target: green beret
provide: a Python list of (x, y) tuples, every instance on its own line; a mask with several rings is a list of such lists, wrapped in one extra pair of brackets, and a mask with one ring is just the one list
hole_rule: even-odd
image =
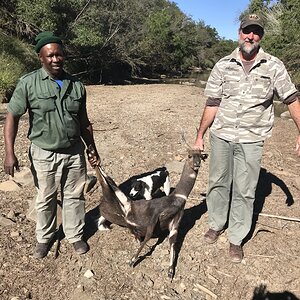
[(62, 40), (59, 37), (55, 36), (53, 32), (49, 31), (45, 31), (38, 34), (35, 39), (36, 42), (35, 49), (36, 52), (39, 53), (41, 48), (45, 45), (51, 43), (56, 43), (61, 45), (62, 44)]

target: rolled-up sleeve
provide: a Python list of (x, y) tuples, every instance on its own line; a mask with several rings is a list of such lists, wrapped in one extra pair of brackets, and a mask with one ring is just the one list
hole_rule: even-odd
[(221, 100), (221, 98), (213, 98), (209, 97), (206, 102), (206, 106), (214, 107), (219, 106), (220, 106)]

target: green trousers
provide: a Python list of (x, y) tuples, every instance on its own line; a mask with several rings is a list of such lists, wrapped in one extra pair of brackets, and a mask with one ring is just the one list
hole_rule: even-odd
[(209, 171), (209, 183), (207, 195), (208, 219), (210, 229), (222, 230), (228, 220), (228, 237), (230, 242), (236, 245), (240, 245), (251, 229), (253, 213), (253, 205), (255, 198), (255, 193), (258, 181), (260, 170), (263, 147), (264, 142), (247, 143), (239, 144), (220, 139), (214, 135), (210, 134), (211, 149)]
[(35, 206), (37, 215), (36, 230), (36, 235), (38, 243), (48, 243), (53, 237), (56, 231), (57, 225), (57, 199), (59, 187), (62, 204), (62, 224), (64, 233), (69, 242), (73, 243), (82, 239), (85, 215), (85, 205), (83, 191), (86, 178), (86, 164), (84, 154), (84, 145), (80, 143), (69, 149), (63, 153), (58, 153), (50, 151), (44, 150), (33, 144), (30, 147), (30, 157), (32, 165), (32, 171), (34, 178), (37, 194)]

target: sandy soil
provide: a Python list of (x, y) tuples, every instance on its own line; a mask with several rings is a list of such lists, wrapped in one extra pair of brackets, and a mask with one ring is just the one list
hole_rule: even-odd
[[(33, 186), (24, 186), (17, 192), (1, 192), (0, 213), (3, 218), (9, 217), (14, 221), (12, 225), (0, 227), (0, 299), (83, 300), (126, 299), (281, 299), (300, 299), (300, 222), (258, 215), (252, 235), (244, 246), (245, 258), (241, 264), (232, 264), (228, 256), (228, 243), (226, 231), (214, 246), (203, 243), (203, 235), (208, 228), (205, 199), (209, 160), (202, 164), (195, 186), (187, 202), (178, 240), (178, 257), (174, 280), (170, 281), (167, 275), (169, 259), (169, 245), (167, 239), (150, 251), (158, 239), (151, 239), (143, 253), (144, 257), (133, 269), (128, 266), (128, 261), (139, 246), (127, 229), (114, 225), (110, 231), (102, 232), (96, 230), (93, 220), (101, 193), (101, 188), (86, 196), (87, 225), (86, 229), (90, 250), (86, 255), (77, 256), (66, 239), (62, 240), (59, 255), (55, 260), (54, 247), (44, 260), (36, 260), (31, 256), (35, 242), (34, 231), (35, 224), (25, 217), (29, 202), (33, 199), (35, 192)], [(95, 140), (102, 159), (104, 169), (119, 184), (131, 177), (164, 165), (176, 166), (185, 158), (187, 147), (181, 139), (181, 130), (185, 131), (187, 140), (191, 145), (195, 139), (196, 129), (205, 101), (202, 89), (194, 86), (176, 85), (158, 85), (100, 86), (88, 86), (88, 111), (95, 130)], [(266, 142), (262, 166), (261, 180), (258, 186), (256, 212), (272, 215), (300, 218), (300, 195), (299, 178), (300, 160), (294, 153), (296, 130), (292, 121), (276, 118), (273, 137)], [(17, 152), (22, 168), (28, 167), (27, 149), (29, 144), (26, 138), (27, 116), (21, 119), (19, 134), (16, 143)], [(179, 180), (180, 172), (175, 168), (170, 170), (171, 181), (173, 188)], [(1, 130), (2, 132), (6, 106), (2, 103), (0, 115)], [(1, 182), (8, 179), (1, 169)], [(85, 277), (89, 269), (92, 277)], [(3, 154), (3, 140), (0, 145)], [(3, 156), (0, 161), (3, 166)]]

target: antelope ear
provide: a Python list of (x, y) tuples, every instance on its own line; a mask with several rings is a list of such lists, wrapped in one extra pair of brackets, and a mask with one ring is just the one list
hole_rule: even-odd
[(201, 154), (201, 158), (204, 162), (208, 157), (208, 154), (206, 153), (201, 153), (200, 156)]

